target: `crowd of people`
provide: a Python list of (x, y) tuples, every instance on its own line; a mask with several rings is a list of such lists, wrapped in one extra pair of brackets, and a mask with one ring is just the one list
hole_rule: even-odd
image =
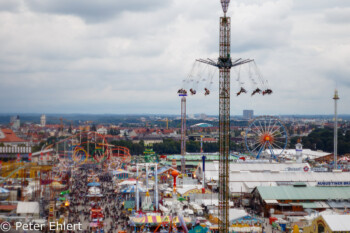
[[(69, 195), (70, 203), (68, 210), (68, 223), (82, 223), (82, 232), (86, 233), (89, 232), (103, 232), (114, 233), (120, 231), (126, 230), (129, 223), (129, 218), (123, 210), (123, 197), (119, 194), (115, 192), (115, 188), (113, 187), (112, 176), (108, 173), (104, 173), (103, 170), (83, 169), (79, 169), (72, 174), (72, 178), (70, 188), (71, 191)], [(99, 185), (100, 194), (96, 196), (89, 195), (89, 188), (88, 184), (92, 182), (98, 183)], [(100, 209), (101, 213), (96, 222), (98, 222), (97, 226), (92, 224), (93, 220), (92, 209)]]

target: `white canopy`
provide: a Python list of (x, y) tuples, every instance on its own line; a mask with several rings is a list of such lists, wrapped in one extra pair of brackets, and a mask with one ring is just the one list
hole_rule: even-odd
[(37, 202), (18, 202), (17, 209), (17, 214), (39, 214), (39, 203)]
[[(136, 184), (136, 180), (132, 179), (134, 180), (126, 180), (118, 184), (119, 186), (126, 185), (132, 185)], [(140, 180), (139, 183), (140, 184), (141, 184)]]

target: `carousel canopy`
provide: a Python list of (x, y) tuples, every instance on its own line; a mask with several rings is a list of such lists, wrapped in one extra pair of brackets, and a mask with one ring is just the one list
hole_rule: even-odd
[[(147, 224), (153, 224), (168, 223), (171, 221), (172, 217), (170, 216), (161, 216), (157, 215), (159, 216), (146, 216), (131, 218), (131, 221), (138, 225)], [(192, 219), (184, 217), (184, 221), (187, 223), (190, 223)], [(178, 223), (179, 223), (179, 221), (178, 217), (175, 217), (173, 221), (173, 222)]]
[(95, 182), (91, 182), (90, 184), (89, 182), (87, 186), (100, 186), (100, 183)]
[(95, 194), (101, 194), (101, 190), (97, 187), (90, 187), (88, 191), (88, 193), (92, 195)]
[(131, 173), (127, 171), (122, 169), (119, 169), (112, 171), (113, 176), (114, 175), (125, 174), (129, 174)]
[[(133, 186), (129, 186), (124, 189), (119, 192), (121, 193), (135, 193), (136, 191), (136, 187), (134, 184)], [(140, 186), (139, 185), (138, 190), (140, 193), (145, 193), (146, 191), (146, 189)]]
[(229, 230), (235, 232), (239, 233), (242, 232), (261, 232), (262, 230), (262, 228), (258, 227), (230, 227)]
[(0, 200), (5, 200), (9, 197), (10, 193), (10, 191), (6, 189), (2, 188), (0, 188)]
[(6, 189), (0, 187), (0, 194), (7, 193), (11, 192), (10, 191)]
[[(165, 166), (160, 168), (156, 171), (156, 174), (159, 175), (160, 175), (167, 172), (175, 170), (177, 171), (177, 170), (169, 166)], [(154, 173), (153, 171), (153, 176), (155, 173), (155, 171)], [(178, 172), (180, 173), (179, 170)]]
[(136, 184), (136, 179), (131, 179), (133, 178), (129, 179), (128, 179), (118, 184), (119, 186), (124, 185), (131, 185)]

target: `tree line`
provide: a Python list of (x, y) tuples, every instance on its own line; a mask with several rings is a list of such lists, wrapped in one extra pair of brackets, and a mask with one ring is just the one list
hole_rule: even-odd
[[(123, 146), (129, 148), (132, 155), (138, 155), (143, 154), (143, 151), (147, 148), (152, 148), (155, 153), (160, 154), (181, 154), (181, 142), (177, 140), (169, 139), (164, 139), (162, 143), (156, 143), (150, 146), (145, 146), (143, 140), (138, 143), (134, 143), (131, 141), (124, 140), (114, 141), (110, 142), (114, 145), (119, 146)], [(186, 141), (186, 151), (191, 153), (200, 152), (200, 142), (196, 141)], [(203, 152), (209, 153), (214, 152), (219, 152), (219, 143), (203, 143)], [(231, 141), (230, 148), (231, 150), (238, 151), (242, 150), (242, 145), (237, 144)]]
[[(301, 143), (303, 144), (303, 148), (306, 148), (314, 150), (321, 150), (332, 153), (334, 150), (334, 133), (333, 128), (318, 128), (311, 132), (308, 136), (300, 137), (295, 137), (291, 138), (291, 143), (290, 143), (292, 147), (297, 143), (298, 139), (301, 139)], [(350, 131), (342, 129), (338, 129), (338, 154), (343, 155), (350, 152)]]

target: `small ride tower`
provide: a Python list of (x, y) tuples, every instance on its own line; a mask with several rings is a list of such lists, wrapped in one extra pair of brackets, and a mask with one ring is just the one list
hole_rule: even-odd
[(186, 100), (187, 92), (185, 91), (182, 92), (178, 94), (181, 98), (181, 173), (184, 174), (185, 174), (186, 165), (185, 163), (186, 145)]

